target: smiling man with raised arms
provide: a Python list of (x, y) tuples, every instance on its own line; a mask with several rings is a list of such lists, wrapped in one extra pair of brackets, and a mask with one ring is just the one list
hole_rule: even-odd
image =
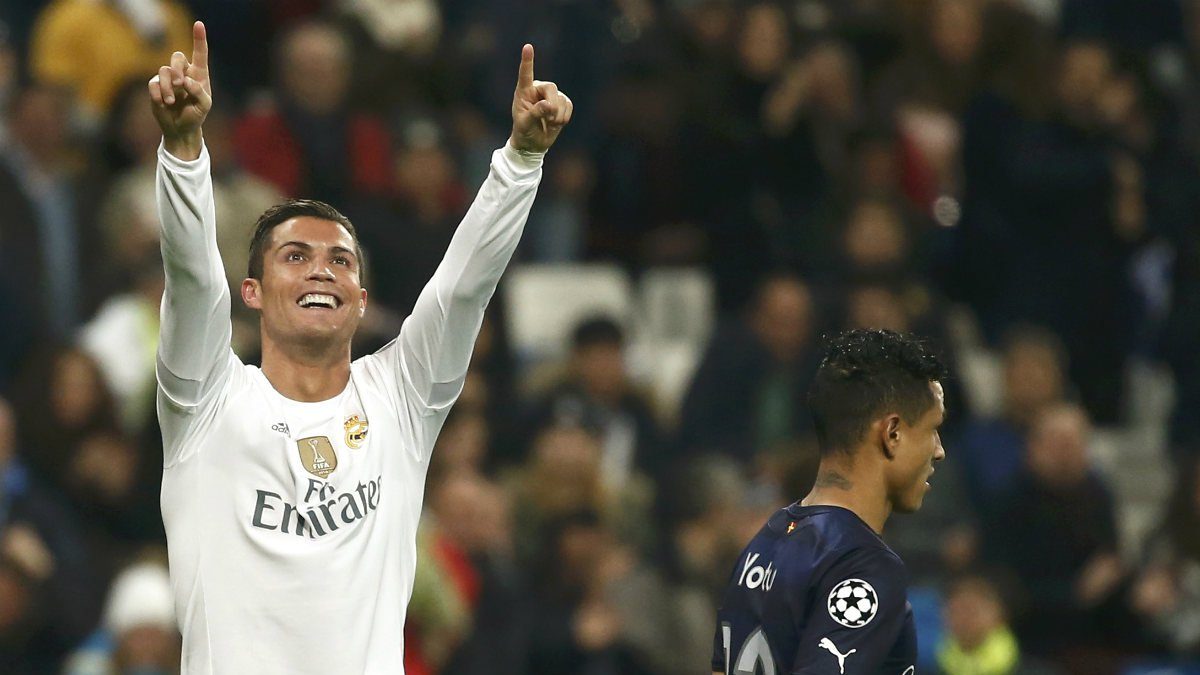
[(158, 411), (164, 439), (163, 516), (167, 531), (176, 610), (184, 640), (183, 673), (403, 673), (403, 627), (416, 564), (416, 533), (431, 450), (448, 412), (461, 391), (485, 309), (518, 242), (541, 177), (542, 158), (572, 114), (572, 103), (553, 83), (533, 80), (533, 47), (524, 45), (512, 108), (513, 134), (493, 155), (490, 173), (456, 232), (441, 263), (393, 343), (352, 363), (349, 345), (367, 305), (362, 254), (353, 224), (331, 205), (296, 199), (267, 210), (258, 220), (240, 300), (260, 313), (262, 368), (244, 365), (231, 350), (230, 296), (218, 251), (209, 161), (200, 130), (212, 104), (205, 27), (197, 21), (191, 60), (178, 51), (148, 84), (152, 108), (162, 131), (157, 187), (166, 282), (157, 365)]

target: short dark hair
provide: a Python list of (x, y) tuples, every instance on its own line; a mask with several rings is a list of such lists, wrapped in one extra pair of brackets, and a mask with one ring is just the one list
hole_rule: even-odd
[(267, 209), (257, 220), (250, 243), (247, 277), (262, 281), (262, 277), (267, 246), (271, 231), (277, 226), (293, 218), (306, 216), (335, 222), (343, 226), (352, 237), (359, 266), (360, 285), (366, 286), (367, 263), (355, 227), (348, 218), (331, 205), (320, 201), (303, 199), (290, 199)]
[(572, 349), (579, 350), (598, 345), (609, 345), (621, 346), (624, 342), (623, 331), (617, 322), (606, 316), (594, 316), (583, 321), (576, 326), (572, 334)]
[(946, 377), (946, 368), (919, 338), (883, 329), (857, 329), (844, 332), (832, 338), (825, 337), (826, 351), (809, 392), (808, 398), (822, 457), (838, 452), (850, 453), (861, 440), (871, 422), (880, 415), (893, 411), (898, 412), (906, 423), (913, 424), (936, 402), (929, 385)]

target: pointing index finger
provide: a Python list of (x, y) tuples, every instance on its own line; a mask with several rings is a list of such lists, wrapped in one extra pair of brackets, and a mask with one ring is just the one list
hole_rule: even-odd
[(530, 44), (524, 44), (522, 51), (522, 57), (519, 69), (518, 88), (528, 88), (533, 86), (534, 78), (534, 47)]
[(192, 65), (206, 69), (208, 66), (208, 49), (205, 25), (200, 21), (196, 21), (193, 26), (193, 56), (191, 60)]

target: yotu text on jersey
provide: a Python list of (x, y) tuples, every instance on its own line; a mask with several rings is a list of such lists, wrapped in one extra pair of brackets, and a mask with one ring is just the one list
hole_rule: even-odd
[(761, 565), (754, 565), (761, 555), (757, 553), (749, 553), (746, 558), (737, 584), (752, 589), (760, 589), (765, 592), (772, 589), (778, 571), (773, 566), (773, 562), (768, 562), (765, 568)]

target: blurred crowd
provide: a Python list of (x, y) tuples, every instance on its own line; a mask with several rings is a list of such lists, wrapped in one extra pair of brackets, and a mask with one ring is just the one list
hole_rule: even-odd
[[(162, 281), (153, 186), (158, 133), (144, 84), (175, 49), (190, 53), (190, 21), (208, 25), (216, 106), (205, 127), (215, 186), (220, 251), (235, 289), (246, 270), (249, 229), (263, 209), (289, 195), (327, 200), (354, 219), (372, 261), (371, 306), (355, 344), (360, 355), (390, 340), (435, 266), (486, 169), (490, 151), (504, 142), (521, 43), (536, 44), (538, 77), (556, 81), (575, 101), (575, 119), (552, 152), (515, 266), (600, 263), (633, 279), (664, 269), (699, 270), (711, 284), (712, 322), (674, 397), (647, 385), (657, 365), (635, 367), (639, 323), (599, 311), (578, 317), (553, 358), (517, 349), (510, 319), (521, 311), (501, 289), (485, 322), (465, 391), (441, 433), (430, 473), (405, 645), (409, 675), (696, 675), (710, 672), (716, 600), (739, 551), (771, 512), (808, 492), (818, 457), (803, 398), (825, 334), (849, 327), (884, 327), (926, 335), (951, 365), (944, 461), (922, 512), (893, 518), (884, 537), (908, 563), (924, 671), (961, 675), (1200, 672), (1200, 6), (1196, 0), (28, 0), (0, 5), (0, 350), (0, 673), (174, 673), (180, 660), (158, 503), (162, 444), (154, 413), (154, 359)], [(247, 363), (257, 360), (257, 318), (235, 307), (235, 348)]]

